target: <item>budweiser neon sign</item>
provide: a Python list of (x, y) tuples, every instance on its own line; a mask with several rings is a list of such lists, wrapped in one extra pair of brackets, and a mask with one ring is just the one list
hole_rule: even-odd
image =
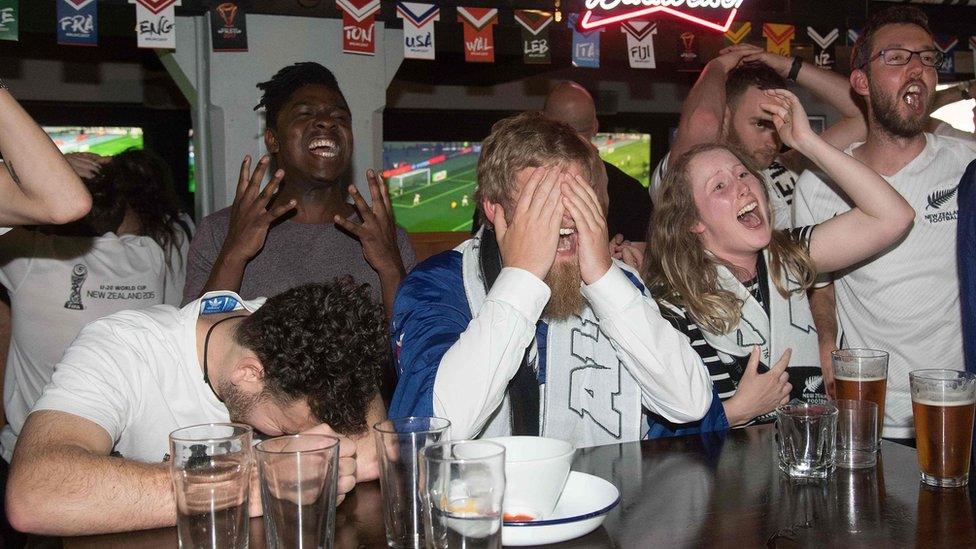
[[(580, 28), (588, 30), (658, 13), (666, 13), (699, 25), (721, 32), (727, 31), (733, 22), (743, 0), (585, 0), (585, 11), (580, 21)], [(595, 15), (594, 11), (607, 12), (611, 11), (615, 12), (604, 16)], [(685, 10), (698, 9), (701, 14), (694, 14)], [(704, 15), (714, 11), (714, 16)]]

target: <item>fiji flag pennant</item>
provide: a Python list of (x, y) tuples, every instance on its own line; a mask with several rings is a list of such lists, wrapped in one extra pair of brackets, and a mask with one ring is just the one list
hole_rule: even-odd
[(397, 2), (397, 16), (403, 20), (404, 57), (410, 59), (435, 60), (435, 41), (434, 22), (439, 20), (439, 7), (429, 4), (406, 2)]
[(523, 47), (524, 63), (529, 64), (549, 64), (551, 60), (551, 52), (548, 29), (553, 20), (553, 13), (534, 10), (514, 10), (514, 18), (521, 28), (521, 35)]
[(813, 41), (816, 46), (815, 59), (815, 64), (819, 67), (832, 70), (836, 60), (834, 44), (839, 37), (839, 29), (835, 28), (831, 30), (825, 35), (820, 35), (814, 28), (807, 26), (807, 34)]
[(343, 53), (370, 55), (375, 55), (375, 17), (380, 8), (380, 0), (336, 0), (336, 6), (343, 15)]
[(57, 0), (57, 40), (59, 45), (93, 46), (97, 45), (98, 38), (97, 27), (97, 0)]
[(467, 7), (458, 6), (457, 10), (458, 14), (458, 22), (462, 24), (465, 56), (466, 62), (494, 63), (493, 27), (497, 22), (498, 10), (493, 8)]
[(795, 25), (771, 23), (765, 23), (763, 26), (763, 36), (767, 39), (766, 44), (766, 50), (771, 53), (786, 56), (790, 56), (790, 42), (795, 36)]
[(637, 20), (631, 20), (621, 23), (621, 30), (626, 36), (630, 67), (638, 69), (652, 69), (656, 68), (653, 38), (657, 31), (657, 22)]

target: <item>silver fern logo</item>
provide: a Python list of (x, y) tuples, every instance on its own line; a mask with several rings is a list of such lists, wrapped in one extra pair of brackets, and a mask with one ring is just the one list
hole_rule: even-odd
[(940, 209), (948, 202), (949, 202), (956, 193), (958, 189), (958, 184), (957, 186), (947, 189), (938, 190), (929, 195), (927, 199), (928, 204), (925, 209)]

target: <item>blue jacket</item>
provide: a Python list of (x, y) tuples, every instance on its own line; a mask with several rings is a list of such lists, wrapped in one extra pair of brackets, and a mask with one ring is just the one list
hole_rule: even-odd
[(958, 191), (957, 254), (960, 285), (960, 295), (965, 363), (967, 371), (976, 373), (976, 161), (972, 161), (960, 181)]

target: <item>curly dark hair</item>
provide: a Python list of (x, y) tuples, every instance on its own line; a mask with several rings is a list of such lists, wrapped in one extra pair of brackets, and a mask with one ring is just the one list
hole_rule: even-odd
[(870, 72), (869, 60), (874, 46), (873, 41), (875, 35), (882, 27), (892, 24), (913, 24), (921, 28), (930, 35), (932, 34), (930, 29), (927, 15), (917, 7), (909, 6), (893, 6), (881, 10), (873, 14), (866, 24), (861, 34), (854, 44), (851, 56), (851, 68), (864, 70)]
[(788, 86), (786, 80), (773, 69), (764, 63), (756, 61), (742, 64), (729, 71), (726, 82), (726, 99), (729, 104), (733, 104), (750, 87), (755, 87), (761, 90), (774, 89), (784, 89)]
[(258, 83), (257, 87), (263, 92), (262, 98), (254, 110), (265, 108), (266, 127), (273, 129), (276, 125), (278, 114), (283, 105), (288, 102), (294, 92), (303, 86), (315, 84), (324, 86), (344, 97), (336, 78), (330, 70), (319, 63), (311, 62), (301, 62), (280, 69), (269, 81)]
[(366, 410), (377, 391), (384, 363), (390, 359), (389, 335), (381, 306), (371, 300), (367, 285), (357, 285), (337, 279), (328, 284), (308, 284), (291, 289), (268, 299), (264, 305), (240, 323), (233, 334), (236, 342), (254, 352), (264, 367), (265, 390), (279, 402), (291, 402), (305, 397), (315, 417), (342, 434), (362, 433), (366, 428)]

